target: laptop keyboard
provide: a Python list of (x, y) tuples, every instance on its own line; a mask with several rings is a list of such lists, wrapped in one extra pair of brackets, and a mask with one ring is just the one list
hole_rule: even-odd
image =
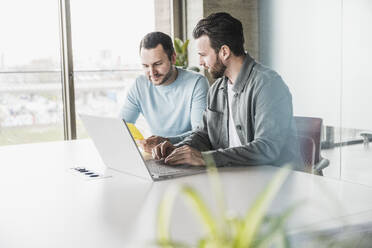
[(197, 170), (197, 171), (201, 170), (205, 170), (205, 168), (203, 167), (197, 167), (189, 165), (176, 165), (172, 166), (164, 164), (164, 162), (160, 160), (161, 161), (153, 160), (147, 160), (146, 163), (151, 173), (161, 176), (162, 175), (166, 175), (179, 174), (184, 172), (186, 173), (188, 172)]

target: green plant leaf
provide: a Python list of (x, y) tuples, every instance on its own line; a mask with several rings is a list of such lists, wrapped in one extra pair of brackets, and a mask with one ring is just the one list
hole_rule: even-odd
[[(283, 213), (278, 216), (272, 217), (268, 217), (265, 223), (269, 225), (267, 231), (266, 231), (261, 235), (262, 237), (255, 241), (253, 246), (259, 248), (271, 247), (274, 241), (279, 240), (282, 245), (282, 247), (288, 247), (288, 246), (285, 242), (286, 238), (286, 235), (284, 231), (284, 224), (290, 216), (299, 205), (300, 204), (295, 204), (287, 209)], [(285, 237), (282, 237), (278, 238), (278, 236), (282, 236), (284, 235)]]
[(208, 233), (208, 237), (212, 239), (218, 239), (218, 235), (216, 225), (213, 218), (210, 214), (209, 210), (204, 203), (201, 198), (195, 190), (189, 186), (185, 185), (179, 187), (171, 187), (165, 194), (160, 204), (158, 212), (157, 225), (157, 243), (162, 247), (173, 247), (169, 245), (172, 243), (169, 230), (170, 222), (170, 218), (172, 211), (174, 201), (179, 191), (187, 197), (192, 206), (194, 210), (199, 216), (203, 225)]
[(222, 188), (213, 157), (203, 154), (203, 157), (207, 165), (208, 175), (212, 189), (216, 198), (216, 202), (219, 210), (217, 216), (213, 216), (200, 196), (192, 187), (185, 185), (169, 188), (159, 206), (158, 216), (157, 241), (157, 245), (164, 248), (183, 247), (187, 247), (187, 245), (182, 243), (172, 241), (169, 233), (170, 218), (174, 202), (179, 192), (181, 192), (199, 218), (207, 233), (203, 238), (199, 240), (196, 247), (203, 248), (225, 248), (232, 247), (236, 248), (271, 247), (275, 244), (275, 247), (289, 247), (290, 245), (288, 238), (285, 233), (284, 224), (297, 205), (292, 206), (279, 216), (271, 217), (264, 217), (269, 205), (287, 176), (290, 172), (288, 168), (282, 169), (277, 173), (273, 179), (258, 196), (244, 218), (236, 217), (227, 217), (225, 209), (225, 203)]
[[(168, 244), (170, 241), (169, 228), (170, 222), (170, 218), (175, 198), (179, 189), (178, 187), (171, 187), (166, 192), (159, 206), (158, 212), (157, 223), (157, 239), (160, 245), (161, 244)], [(164, 246), (162, 247), (166, 247), (168, 246)]]
[(188, 51), (187, 50), (189, 42), (188, 38), (183, 44), (181, 48), (182, 48), (182, 53), (186, 55), (187, 57), (187, 53)]
[(166, 248), (191, 248), (191, 246), (185, 244), (180, 242), (169, 241), (165, 242), (158, 241), (153, 244), (154, 245), (155, 245), (159, 247)]
[(184, 42), (178, 38), (174, 38), (174, 44), (176, 55), (176, 66), (181, 66), (179, 67), (187, 68), (188, 66), (188, 52), (187, 48), (189, 43), (189, 39)]
[(217, 225), (219, 230), (219, 233), (224, 233), (226, 237), (230, 235), (230, 229), (227, 222), (225, 199), (223, 192), (222, 186), (216, 165), (216, 164), (212, 155), (211, 154), (203, 153), (202, 156), (206, 164), (207, 169), (208, 173), (208, 177), (210, 184), (211, 188), (213, 192), (218, 210), (217, 214), (218, 218), (216, 218)]
[(242, 228), (239, 230), (234, 243), (234, 247), (250, 247), (254, 240), (255, 236), (259, 229), (262, 222), (264, 216), (267, 210), (269, 205), (272, 201), (290, 171), (288, 167), (281, 169), (275, 176), (273, 179), (258, 196), (246, 215)]
[(208, 236), (215, 240), (218, 239), (218, 231), (214, 219), (211, 215), (209, 210), (205, 204), (202, 200), (200, 196), (194, 189), (189, 186), (183, 186), (182, 188), (182, 192), (187, 198), (191, 204), (194, 210), (199, 216), (201, 219), (201, 221), (205, 228), (208, 233)]
[(182, 46), (183, 42), (178, 38), (174, 38), (174, 42), (175, 50), (177, 54), (182, 53)]

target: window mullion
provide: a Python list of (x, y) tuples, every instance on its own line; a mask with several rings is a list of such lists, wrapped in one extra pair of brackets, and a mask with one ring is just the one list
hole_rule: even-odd
[(64, 123), (64, 136), (65, 140), (76, 139), (76, 124), (75, 103), (74, 84), (73, 61), (72, 51), (71, 30), (70, 5), (70, 0), (59, 0), (60, 33), (61, 64), (62, 94), (63, 103)]

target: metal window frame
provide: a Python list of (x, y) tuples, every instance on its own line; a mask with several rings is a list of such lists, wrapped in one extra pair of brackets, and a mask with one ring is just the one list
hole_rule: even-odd
[[(77, 139), (77, 135), (75, 101), (74, 74), (71, 31), (71, 23), (70, 0), (58, 0), (59, 4), (60, 37), (61, 68), (62, 93), (63, 107), (64, 137), (65, 140)], [(171, 6), (171, 30), (172, 36), (176, 35), (182, 39), (186, 39), (186, 0), (170, 0)]]
[(175, 37), (179, 38), (183, 40), (186, 40), (187, 36), (186, 21), (187, 23), (186, 12), (186, 0), (170, 0), (170, 9), (171, 29), (171, 35), (173, 38)]
[(72, 47), (71, 34), (71, 29), (70, 0), (59, 0), (59, 9), (60, 31), (60, 42), (61, 64), (62, 95), (63, 103), (64, 136), (64, 139), (67, 140), (76, 139), (76, 123), (75, 100), (74, 78), (73, 61)]

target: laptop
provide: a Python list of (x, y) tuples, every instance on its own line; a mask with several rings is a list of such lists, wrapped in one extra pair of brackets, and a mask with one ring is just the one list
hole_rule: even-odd
[(155, 160), (153, 159), (145, 160), (134, 139), (125, 121), (121, 119), (95, 116), (83, 114), (78, 114), (99, 153), (104, 163), (108, 168), (127, 174), (139, 177), (148, 180), (156, 181), (201, 173), (206, 171), (205, 167), (198, 167), (186, 164), (182, 165), (166, 165), (163, 160)]

